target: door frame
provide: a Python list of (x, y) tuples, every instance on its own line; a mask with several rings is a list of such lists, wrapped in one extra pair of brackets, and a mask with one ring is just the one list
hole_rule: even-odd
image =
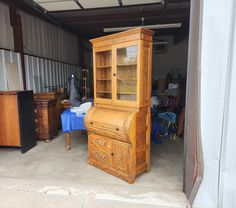
[(203, 165), (203, 156), (201, 136), (200, 125), (200, 102), (201, 96), (200, 92), (201, 80), (200, 66), (201, 60), (201, 45), (202, 13), (202, 9), (203, 0), (191, 0), (190, 15), (189, 41), (188, 52), (187, 82), (186, 87), (185, 121), (184, 144), (184, 157), (183, 186), (183, 190), (185, 193), (188, 200), (188, 207), (191, 207), (196, 196), (202, 181), (204, 172)]

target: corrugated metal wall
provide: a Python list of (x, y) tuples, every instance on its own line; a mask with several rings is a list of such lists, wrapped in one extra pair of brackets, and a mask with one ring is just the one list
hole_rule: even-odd
[(24, 50), (25, 53), (28, 54), (45, 58), (50, 59), (56, 60), (62, 62), (78, 65), (79, 49), (78, 40), (77, 36), (52, 24), (51, 24), (31, 15), (25, 13), (19, 10), (21, 17), (23, 38)]
[(67, 80), (71, 75), (72, 74), (76, 74), (79, 79), (80, 77), (80, 71), (81, 71), (79, 67), (75, 65), (67, 64), (59, 62), (41, 58), (25, 55), (26, 77), (26, 79), (27, 89), (34, 90), (34, 92), (50, 92), (60, 88), (61, 87), (65, 86), (67, 84)]
[(5, 3), (0, 2), (0, 48), (2, 48), (12, 50), (14, 49), (13, 32), (13, 30), (10, 24), (10, 18), (9, 9), (8, 5), (4, 4)]
[(16, 64), (18, 69), (19, 75), (20, 84), (22, 91), (23, 89), (22, 77), (21, 68), (21, 64), (20, 57), (19, 53), (14, 52), (0, 49), (0, 90), (9, 90), (7, 83), (6, 72), (6, 65), (7, 63)]

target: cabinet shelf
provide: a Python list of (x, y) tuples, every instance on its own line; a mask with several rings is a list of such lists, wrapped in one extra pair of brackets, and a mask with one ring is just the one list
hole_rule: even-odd
[(136, 92), (132, 92), (124, 91), (119, 91), (116, 93), (121, 94), (132, 95), (136, 95)]
[(109, 65), (105, 66), (97, 66), (96, 69), (111, 69), (111, 66)]
[(113, 92), (109, 91), (97, 91), (97, 93), (104, 93), (109, 94)]
[(117, 80), (122, 81), (136, 81), (138, 79), (136, 78), (117, 78)]
[(111, 79), (103, 78), (105, 79), (102, 78), (100, 79), (96, 79), (96, 81), (111, 81)]
[(117, 64), (117, 67), (121, 67), (132, 66), (137, 66), (137, 63), (131, 63), (129, 64)]

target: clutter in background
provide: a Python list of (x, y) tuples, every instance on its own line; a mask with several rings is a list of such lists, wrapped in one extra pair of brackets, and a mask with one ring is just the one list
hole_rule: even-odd
[(151, 108), (152, 116), (152, 123), (151, 138), (154, 143), (160, 144), (161, 142), (160, 137), (164, 137), (172, 139), (177, 140), (183, 137), (184, 127), (184, 116), (185, 110), (184, 112), (185, 98), (185, 78), (181, 78), (173, 79), (170, 73), (165, 80), (157, 80), (153, 81), (152, 88)]

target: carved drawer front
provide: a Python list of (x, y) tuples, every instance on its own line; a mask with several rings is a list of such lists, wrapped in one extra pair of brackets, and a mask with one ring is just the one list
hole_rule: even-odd
[(111, 153), (112, 146), (112, 142), (108, 139), (104, 137), (94, 134), (90, 134), (90, 153), (89, 158), (96, 161), (99, 164), (103, 166), (111, 167), (112, 161), (111, 157), (112, 151)]
[(111, 152), (112, 146), (112, 141), (108, 138), (98, 135), (94, 134), (91, 134), (90, 137), (90, 145), (93, 147), (95, 147), (101, 150), (102, 151), (104, 151)]

